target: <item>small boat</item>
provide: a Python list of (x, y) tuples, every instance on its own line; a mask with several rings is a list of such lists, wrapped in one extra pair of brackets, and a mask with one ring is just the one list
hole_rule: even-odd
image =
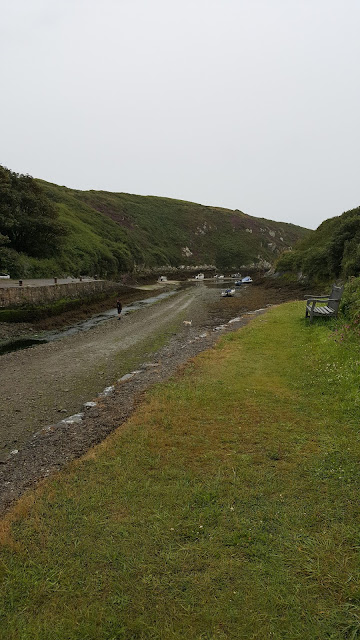
[(235, 282), (236, 287), (237, 286), (241, 286), (240, 285), (249, 283), (253, 282), (253, 281), (250, 276), (247, 276)]
[(196, 275), (195, 274), (195, 279), (198, 280), (204, 280), (204, 273), (200, 273)]
[(235, 293), (235, 288), (229, 288), (227, 289), (226, 289), (221, 292), (221, 296), (224, 297), (230, 297), (234, 295)]

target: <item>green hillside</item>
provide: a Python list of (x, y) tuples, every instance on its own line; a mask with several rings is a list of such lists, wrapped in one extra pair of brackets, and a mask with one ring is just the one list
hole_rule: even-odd
[(331, 279), (352, 276), (358, 276), (360, 272), (360, 207), (348, 211), (339, 216), (324, 221), (316, 231), (306, 236), (296, 244), (294, 250), (284, 253), (278, 261), (276, 266), (277, 270), (297, 277), (300, 273), (311, 281), (325, 282)]
[[(280, 252), (292, 246), (308, 232), (302, 228), (291, 224), (275, 222), (250, 216), (238, 210), (234, 211), (216, 207), (209, 207), (189, 202), (158, 197), (96, 191), (82, 191), (35, 180), (36, 187), (56, 213), (59, 234), (51, 252), (45, 250), (41, 257), (28, 250), (24, 251), (8, 240), (0, 250), (0, 270), (8, 270), (13, 277), (89, 274), (105, 277), (114, 277), (122, 273), (134, 272), (139, 273), (156, 268), (194, 267), (204, 265), (213, 265), (220, 269), (240, 269), (243, 265), (265, 267), (272, 265)], [(9, 236), (0, 211), (0, 246), (2, 237)], [(12, 174), (20, 179), (25, 177)]]

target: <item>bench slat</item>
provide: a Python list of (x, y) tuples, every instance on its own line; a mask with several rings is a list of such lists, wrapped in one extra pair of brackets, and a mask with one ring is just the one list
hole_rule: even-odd
[[(314, 307), (313, 312), (314, 314), (325, 315), (330, 315), (334, 314), (334, 309), (332, 309), (328, 307)], [(307, 310), (310, 312), (312, 308), (310, 305), (307, 305)]]

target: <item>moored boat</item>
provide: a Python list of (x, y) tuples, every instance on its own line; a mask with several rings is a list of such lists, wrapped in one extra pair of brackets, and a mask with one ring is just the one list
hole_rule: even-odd
[(241, 286), (239, 285), (246, 284), (254, 282), (253, 281), (251, 277), (249, 276), (247, 276), (235, 282), (236, 287), (237, 286)]

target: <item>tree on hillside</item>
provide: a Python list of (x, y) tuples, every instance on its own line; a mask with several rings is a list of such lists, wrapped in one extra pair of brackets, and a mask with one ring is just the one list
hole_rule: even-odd
[(36, 257), (47, 257), (52, 255), (59, 247), (62, 239), (66, 232), (64, 227), (58, 221), (58, 214), (53, 204), (44, 193), (42, 189), (31, 176), (17, 174), (4, 167), (0, 166), (0, 244), (8, 244), (8, 248)]
[(9, 236), (2, 235), (0, 232), (0, 247), (5, 245), (9, 243), (10, 241), (8, 237)]
[(276, 265), (276, 270), (295, 274), (300, 271), (311, 281), (325, 281), (339, 277), (358, 276), (360, 272), (360, 207), (344, 213), (340, 216), (324, 221), (310, 237), (300, 241), (292, 252), (286, 252), (281, 255)]

